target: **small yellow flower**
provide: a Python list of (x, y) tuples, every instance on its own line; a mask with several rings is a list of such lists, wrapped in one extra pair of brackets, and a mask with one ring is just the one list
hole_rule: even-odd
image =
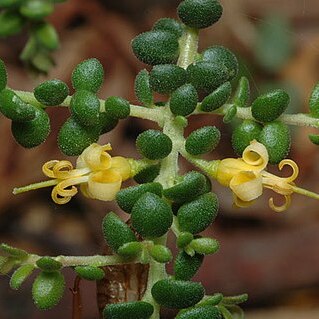
[(80, 186), (82, 193), (89, 198), (107, 201), (113, 200), (120, 189), (122, 182), (131, 177), (131, 166), (128, 159), (119, 156), (113, 157), (107, 152), (113, 150), (110, 144), (102, 146), (95, 143), (85, 149), (81, 155), (77, 158), (76, 168), (74, 168), (71, 162), (63, 160), (62, 161), (54, 160), (45, 163), (42, 168), (43, 173), (52, 180), (27, 186), (26, 187), (14, 190), (14, 194), (30, 190), (48, 186), (54, 186), (51, 196), (54, 202), (58, 204), (64, 204), (70, 201), (73, 196), (77, 194), (78, 190), (76, 186)]
[(282, 178), (265, 171), (269, 159), (267, 150), (264, 145), (254, 140), (243, 152), (242, 158), (228, 158), (220, 161), (214, 176), (219, 183), (230, 188), (234, 195), (234, 204), (238, 207), (245, 207), (251, 205), (255, 199), (262, 195), (263, 188), (268, 188), (279, 194), (284, 196), (285, 200), (284, 204), (280, 206), (275, 206), (273, 198), (268, 199), (270, 208), (277, 212), (285, 211), (290, 206), (291, 200), (291, 195), (296, 192), (319, 200), (319, 195), (297, 187), (294, 182), (299, 173), (299, 169), (296, 163), (290, 159), (286, 159), (280, 162), (278, 166), (280, 171), (286, 165), (291, 167), (293, 172), (291, 176), (286, 178)]

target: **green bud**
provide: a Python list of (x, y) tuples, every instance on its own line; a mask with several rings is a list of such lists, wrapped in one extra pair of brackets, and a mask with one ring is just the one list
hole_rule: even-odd
[(153, 238), (160, 237), (166, 234), (171, 225), (173, 221), (173, 214), (170, 205), (165, 201), (155, 194), (151, 193), (144, 193), (138, 200), (133, 207), (131, 214), (132, 226), (142, 237), (147, 238)]
[(228, 75), (228, 80), (230, 80), (236, 76), (238, 72), (238, 61), (235, 55), (228, 49), (222, 46), (214, 46), (207, 48), (202, 54), (202, 59), (205, 61), (220, 65), (224, 65), (226, 67)]
[(154, 30), (158, 30), (165, 31), (169, 32), (173, 34), (178, 38), (179, 38), (182, 36), (184, 29), (183, 31), (183, 26), (179, 22), (174, 19), (168, 18), (161, 18), (154, 24), (153, 29)]
[(190, 27), (200, 29), (209, 27), (215, 23), (219, 20), (223, 12), (223, 9), (218, 0), (185, 0), (180, 3), (177, 10), (179, 17), (184, 24)]
[(223, 122), (226, 124), (230, 123), (235, 117), (237, 113), (237, 109), (236, 105), (231, 105), (226, 112), (226, 113), (223, 118)]
[(174, 122), (178, 127), (182, 128), (186, 128), (188, 125), (188, 119), (186, 117), (179, 115), (177, 115), (174, 120)]
[(258, 140), (266, 147), (268, 152), (269, 158), (269, 164), (277, 164), (287, 156), (289, 152), (291, 143), (291, 139), (288, 125), (278, 121), (274, 121), (276, 122), (267, 123), (262, 130)]
[(13, 11), (2, 11), (0, 14), (0, 37), (5, 37), (13, 35), (19, 33), (22, 29), (25, 24), (25, 20), (22, 16), (17, 13)]
[(88, 265), (86, 266), (78, 266), (74, 269), (77, 275), (82, 278), (86, 280), (93, 281), (98, 281), (103, 279), (105, 275), (104, 271), (100, 268), (93, 266)]
[(181, 232), (178, 237), (177, 240), (177, 247), (181, 249), (185, 248), (194, 238), (193, 234), (188, 232)]
[(246, 147), (250, 145), (250, 142), (254, 140), (258, 140), (262, 130), (262, 125), (252, 120), (245, 120), (238, 126), (237, 126), (232, 135), (232, 146), (237, 155), (241, 156)]
[(173, 257), (171, 252), (170, 249), (162, 245), (154, 245), (150, 250), (150, 254), (152, 258), (156, 261), (160, 263), (167, 263), (171, 261)]
[(219, 250), (220, 246), (218, 241), (214, 239), (210, 238), (196, 238), (190, 243), (190, 247), (194, 249), (197, 253), (207, 255), (216, 253)]
[(60, 129), (58, 137), (58, 145), (62, 153), (68, 156), (79, 156), (83, 151), (86, 148), (98, 140), (100, 133), (100, 128), (96, 127), (85, 127), (80, 124), (71, 116), (63, 125)]
[(50, 24), (45, 22), (40, 24), (36, 26), (34, 30), (35, 34), (35, 36), (38, 42), (42, 47), (51, 51), (51, 50), (55, 50), (58, 48), (59, 44), (59, 37), (54, 27)]
[(104, 72), (102, 64), (96, 58), (92, 58), (84, 61), (77, 65), (73, 71), (72, 76), (72, 84), (75, 90), (86, 90), (95, 93), (100, 89), (103, 83), (104, 79)]
[(115, 96), (113, 96), (106, 99), (105, 104), (105, 111), (110, 117), (118, 120), (127, 118), (130, 114), (130, 104), (128, 101), (123, 98)]
[(151, 292), (153, 297), (157, 303), (164, 307), (169, 308), (181, 309), (193, 306), (203, 298), (205, 293), (204, 287), (200, 283), (187, 281), (167, 279), (163, 279), (155, 283), (152, 288)]
[(47, 256), (41, 258), (36, 261), (36, 265), (42, 270), (48, 272), (56, 271), (61, 269), (62, 268), (62, 264), (51, 257)]
[(176, 65), (170, 64), (163, 64), (154, 66), (150, 73), (150, 86), (153, 91), (163, 94), (171, 93), (186, 82), (186, 70)]
[(117, 252), (120, 247), (127, 243), (137, 241), (136, 237), (134, 233), (128, 225), (119, 217), (115, 213), (111, 212), (104, 217), (102, 225), (103, 232), (104, 238), (113, 251)]
[(22, 259), (28, 256), (28, 253), (25, 251), (21, 249), (10, 246), (4, 243), (3, 242), (0, 246), (0, 250), (11, 257), (13, 257), (18, 259)]
[(126, 302), (110, 304), (106, 305), (106, 306), (103, 312), (103, 319), (123, 319), (127, 318), (134, 319), (149, 319), (154, 311), (154, 306), (149, 303), (142, 301), (136, 301), (132, 302)]
[(191, 280), (191, 279), (197, 272), (200, 268), (202, 264), (204, 257), (203, 255), (197, 254), (196, 254), (192, 257), (183, 251), (181, 251), (177, 256), (174, 264), (174, 268), (175, 278), (178, 280)]
[(150, 79), (148, 71), (144, 69), (139, 72), (135, 79), (135, 84), (134, 86), (135, 90), (135, 94), (138, 100), (145, 106), (149, 107), (154, 104), (152, 91), (150, 87)]
[(173, 33), (165, 31), (159, 30), (152, 31), (146, 32), (135, 37), (132, 42), (132, 48), (134, 53), (139, 60), (147, 64), (152, 65), (162, 64), (173, 63), (177, 60), (179, 52), (179, 48), (178, 39)]
[(54, 11), (54, 6), (51, 0), (26, 0), (20, 8), (20, 13), (24, 16), (30, 19), (40, 20), (49, 15)]
[(32, 289), (32, 294), (34, 302), (38, 309), (43, 310), (47, 310), (52, 308), (59, 303), (63, 295), (65, 284), (64, 277), (60, 272), (56, 271), (57, 272), (42, 272), (38, 275), (33, 284)]
[(252, 104), (251, 108), (253, 117), (258, 121), (263, 122), (271, 122), (278, 118), (287, 108), (289, 104), (290, 100), (289, 95), (285, 91), (281, 89), (277, 89), (265, 94), (258, 97)]
[(34, 119), (36, 115), (36, 108), (33, 106), (24, 102), (21, 98), (16, 95), (15, 92), (9, 89), (3, 89), (0, 93), (0, 111), (3, 115), (12, 120), (16, 122), (23, 122), (30, 121)]
[(232, 88), (230, 82), (225, 82), (225, 83), (212, 92), (212, 93), (205, 97), (201, 104), (200, 109), (205, 112), (210, 112), (215, 110), (219, 108), (227, 102), (231, 94)]
[(73, 95), (70, 104), (71, 112), (74, 117), (81, 125), (86, 126), (94, 126), (100, 123), (99, 119), (100, 111), (100, 102), (97, 96), (93, 93), (89, 91), (83, 90), (79, 90)]
[(170, 101), (170, 106), (171, 112), (175, 115), (179, 115), (186, 116), (192, 114), (195, 109), (197, 105), (198, 101), (198, 95), (196, 89), (190, 84), (186, 84), (178, 88), (172, 93)]
[(43, 143), (47, 138), (50, 132), (50, 120), (48, 115), (45, 111), (41, 109), (35, 108), (35, 118), (30, 121), (19, 123), (21, 122), (12, 122), (11, 130), (14, 137), (17, 142), (22, 146), (26, 148), (31, 148), (39, 145)]
[(307, 136), (309, 137), (309, 139), (313, 144), (318, 145), (319, 145), (319, 135), (311, 134)]
[(44, 82), (37, 86), (34, 90), (34, 95), (37, 100), (44, 105), (48, 106), (52, 106), (59, 105), (64, 102), (64, 101), (67, 97), (69, 93), (69, 89), (66, 83), (60, 80), (56, 79), (52, 79)]
[(24, 282), (32, 273), (34, 269), (34, 266), (29, 264), (28, 264), (20, 266), (16, 271), (15, 271), (11, 277), (10, 282), (10, 287), (15, 290), (18, 290)]
[(152, 160), (161, 159), (167, 157), (170, 153), (172, 149), (172, 142), (170, 138), (165, 134), (160, 131), (152, 129), (145, 131), (138, 136), (136, 140), (136, 145), (139, 152), (145, 157)]
[(179, 319), (208, 319), (206, 318), (213, 319), (221, 319), (223, 318), (220, 312), (217, 307), (207, 306), (201, 306), (189, 310), (183, 311), (183, 312), (174, 318)]
[(160, 170), (160, 164), (155, 164), (157, 165), (152, 165), (142, 170), (134, 176), (134, 180), (139, 184), (152, 182), (159, 174)]
[(173, 201), (178, 202), (185, 202), (190, 201), (200, 195), (205, 191), (206, 179), (204, 175), (200, 173), (195, 171), (191, 171), (184, 175), (181, 181), (175, 185), (167, 189), (164, 189), (163, 193), (165, 197)]
[[(6, 68), (4, 63), (0, 58), (0, 92), (4, 89), (6, 88), (7, 82), (7, 73)], [(1, 108), (1, 104), (0, 106)]]
[(128, 187), (119, 191), (116, 196), (116, 200), (118, 204), (122, 210), (130, 214), (134, 205), (141, 196), (148, 192), (155, 194), (161, 197), (162, 195), (163, 188), (161, 184), (156, 182), (152, 183), (147, 183), (135, 186)]
[(135, 258), (139, 255), (140, 255), (143, 249), (143, 245), (139, 242), (130, 242), (125, 244), (120, 247), (119, 248), (117, 252), (121, 257), (126, 258)]
[[(318, 118), (319, 118), (319, 83), (317, 83), (314, 87), (311, 94), (309, 101), (310, 114), (315, 117)], [(1, 84), (0, 86), (1, 88)]]
[(221, 135), (220, 131), (214, 126), (205, 126), (196, 130), (191, 133), (186, 140), (185, 147), (187, 152), (193, 155), (199, 155), (210, 152), (216, 148), (219, 143)]
[(228, 77), (228, 72), (227, 68), (223, 65), (215, 64), (210, 62), (204, 61), (200, 61), (190, 65), (187, 69), (188, 78), (190, 83), (198, 90), (203, 90), (206, 92), (210, 93), (216, 89), (221, 85), (227, 81)]
[(207, 193), (200, 196), (194, 200), (183, 205), (178, 211), (177, 217), (179, 224), (180, 230), (188, 232), (195, 234), (202, 232), (204, 230), (213, 222), (217, 215), (218, 211), (218, 201), (217, 196), (213, 193)]
[(233, 99), (233, 103), (238, 107), (247, 107), (249, 102), (250, 96), (250, 86), (249, 81), (245, 76), (241, 77), (240, 81)]
[(24, 0), (0, 0), (0, 7), (3, 8), (7, 8), (16, 7), (20, 5)]
[(112, 131), (117, 125), (119, 121), (118, 119), (115, 119), (111, 117), (105, 112), (100, 112), (99, 117), (99, 125), (98, 125), (101, 129), (101, 134), (103, 134)]

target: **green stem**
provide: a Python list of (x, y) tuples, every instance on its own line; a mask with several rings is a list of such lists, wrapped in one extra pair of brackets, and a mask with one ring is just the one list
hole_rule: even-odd
[[(62, 256), (53, 257), (54, 260), (58, 261), (65, 267), (83, 266), (88, 265), (93, 265), (99, 267), (116, 265), (132, 263), (140, 263), (139, 259), (127, 261), (119, 256), (115, 255), (103, 256), (104, 255), (86, 256), (66, 256), (60, 255)], [(35, 266), (37, 261), (41, 258), (41, 256), (35, 255), (29, 255), (29, 257), (22, 262), (23, 265), (28, 264)]]
[[(168, 106), (158, 109), (161, 113), (161, 117), (163, 121), (163, 133), (170, 137), (172, 144), (172, 151), (161, 163), (161, 169), (156, 181), (161, 183), (165, 189), (173, 185), (178, 175), (179, 167), (178, 162), (180, 150), (184, 148), (184, 136), (183, 138), (184, 129), (177, 124), (176, 124), (174, 115), (171, 112)], [(186, 69), (194, 60), (197, 53), (198, 43), (198, 31), (187, 28), (180, 42), (180, 56), (178, 61), (178, 65)], [(150, 265), (148, 279), (147, 288), (143, 298), (146, 301), (150, 303), (154, 306), (154, 312), (150, 319), (160, 319), (160, 306), (156, 303), (151, 294), (151, 290), (154, 284), (167, 276), (165, 264), (161, 264), (151, 260)], [(166, 245), (167, 235), (166, 235), (159, 239), (157, 243), (162, 245)], [(150, 110), (154, 112), (155, 108)]]
[[(295, 114), (283, 114), (277, 119), (288, 125), (295, 126), (306, 126), (310, 127), (319, 128), (319, 119), (310, 116), (310, 115), (302, 113)], [(225, 115), (229, 109), (234, 104), (226, 104), (216, 110), (212, 112), (204, 112), (200, 111), (200, 104), (198, 104), (196, 111), (192, 114), (202, 114)], [(247, 119), (251, 120), (255, 120), (252, 115), (251, 108), (249, 107), (245, 108), (241, 107), (238, 107), (236, 117), (240, 119), (246, 120)]]
[[(130, 106), (131, 112), (130, 111), (130, 116), (143, 119), (149, 120), (155, 122), (160, 126), (164, 125), (163, 124), (163, 116), (161, 110), (157, 108), (158, 109), (152, 108), (148, 108), (131, 104)], [(20, 91), (14, 91), (21, 99), (27, 103), (31, 104), (38, 107), (44, 108), (45, 106), (41, 104), (41, 103), (37, 101), (32, 92)], [(65, 101), (58, 106), (62, 107), (69, 107), (70, 105), (71, 100), (72, 96), (69, 96), (64, 100)], [(101, 109), (102, 110), (104, 110), (104, 106), (105, 100), (100, 99)]]

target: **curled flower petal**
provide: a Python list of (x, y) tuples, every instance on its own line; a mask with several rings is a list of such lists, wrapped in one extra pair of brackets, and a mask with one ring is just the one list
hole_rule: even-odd
[(247, 146), (243, 153), (242, 158), (245, 163), (249, 165), (253, 166), (253, 170), (261, 171), (262, 170), (267, 166), (269, 159), (268, 153), (266, 147), (262, 144), (254, 140), (249, 146)]
[(55, 175), (53, 171), (53, 167), (60, 161), (57, 160), (53, 160), (46, 162), (42, 167), (42, 171), (46, 176), (51, 178), (55, 178)]
[(122, 178), (120, 174), (116, 170), (110, 169), (108, 170), (95, 172), (90, 174), (88, 182), (88, 190), (87, 188), (88, 193), (91, 198), (97, 199), (105, 201), (110, 201), (115, 199), (116, 195), (121, 188)]
[(89, 146), (89, 147), (85, 149), (81, 155), (79, 157), (77, 161), (77, 168), (85, 167), (85, 166), (89, 167), (92, 171), (96, 171), (109, 169), (111, 166), (111, 156), (106, 152), (113, 149), (112, 148), (110, 144), (107, 144), (103, 146), (101, 146), (95, 143), (94, 143)]
[(262, 183), (262, 178), (260, 174), (256, 174), (253, 172), (244, 171), (234, 176), (230, 183), (230, 187), (234, 194), (241, 200), (247, 202), (252, 201), (262, 195), (263, 188)]
[(292, 175), (290, 177), (284, 178), (287, 183), (291, 183), (292, 182), (297, 178), (299, 174), (299, 170), (298, 166), (294, 161), (289, 159), (285, 159), (280, 162), (278, 166), (279, 170), (282, 170), (284, 166), (288, 165), (289, 166), (292, 168)]
[(88, 178), (87, 176), (83, 176), (85, 177), (80, 177), (72, 178), (65, 180), (62, 181), (55, 186), (52, 191), (51, 195), (54, 202), (58, 204), (64, 204), (68, 202), (74, 196), (79, 192), (75, 186), (76, 185), (87, 182)]
[(269, 201), (269, 206), (273, 211), (278, 212), (278, 213), (283, 212), (289, 208), (291, 204), (291, 196), (287, 195), (284, 195), (285, 201), (285, 203), (283, 205), (279, 206), (275, 205), (274, 202), (273, 198), (270, 198)]

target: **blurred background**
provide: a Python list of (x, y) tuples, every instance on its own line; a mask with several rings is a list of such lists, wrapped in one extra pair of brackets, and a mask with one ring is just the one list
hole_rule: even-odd
[[(273, 194), (267, 193), (249, 209), (233, 209), (231, 192), (213, 183), (214, 189), (220, 198), (221, 210), (216, 222), (207, 232), (221, 242), (221, 250), (215, 255), (208, 257), (196, 279), (203, 282), (208, 293), (221, 292), (227, 295), (249, 292), (249, 300), (244, 307), (248, 319), (319, 318), (319, 223), (318, 202), (295, 195), (292, 206), (285, 214), (277, 214), (268, 209), (268, 198)], [(250, 79), (253, 94), (257, 95), (272, 88), (283, 87), (291, 94), (290, 112), (307, 112), (307, 101), (312, 88), (319, 79), (319, 0), (270, 0), (266, 1), (244, 0), (220, 0), (224, 7), (224, 14), (219, 23), (201, 33), (201, 48), (216, 44), (225, 45), (236, 53), (240, 62), (240, 75), (245, 75)], [(100, 92), (100, 98), (118, 94), (136, 104), (133, 87), (134, 79), (139, 70), (145, 67), (133, 55), (130, 46), (131, 39), (139, 33), (150, 29), (155, 21), (163, 16), (176, 17), (175, 10), (179, 0), (119, 0), (115, 1), (99, 0), (70, 0), (57, 6), (55, 13), (49, 18), (59, 32), (61, 39), (61, 48), (54, 54), (56, 65), (47, 76), (34, 77), (27, 72), (19, 60), (19, 55), (27, 38), (26, 33), (0, 41), (0, 55), (8, 67), (10, 88), (22, 90), (31, 90), (39, 83), (50, 78), (58, 78), (70, 84), (71, 71), (80, 61), (92, 57), (99, 58), (106, 71), (105, 83)], [(15, 187), (42, 180), (41, 167), (46, 160), (64, 158), (56, 146), (57, 131), (68, 115), (68, 111), (62, 108), (49, 110), (53, 128), (51, 135), (46, 143), (32, 150), (26, 150), (17, 145), (10, 134), (10, 122), (0, 116), (0, 241), (43, 255), (89, 255), (101, 252), (104, 246), (99, 224), (107, 211), (118, 208), (112, 204), (88, 200), (81, 195), (76, 196), (69, 204), (58, 207), (51, 202), (49, 189), (13, 197), (11, 190)], [(15, 319), (23, 316), (29, 319), (50, 318), (71, 318), (72, 294), (66, 289), (64, 300), (53, 310), (44, 312), (37, 311), (32, 302), (30, 280), (17, 293), (9, 288), (9, 278), (0, 276), (0, 319)], [(319, 192), (318, 148), (308, 141), (307, 135), (314, 131), (307, 128), (292, 128), (294, 143), (290, 155), (299, 165), (301, 172), (297, 183), (303, 187)], [(100, 143), (111, 142), (117, 155), (138, 156), (134, 148), (134, 140), (141, 131), (152, 126), (149, 122), (131, 119), (120, 123), (116, 130), (102, 137)], [(232, 125), (224, 125), (219, 117), (199, 116), (191, 119), (189, 131), (204, 125), (215, 125), (222, 130), (222, 142), (210, 158), (220, 158), (233, 155), (230, 143)], [(82, 288), (84, 312), (83, 319), (98, 318), (95, 293), (95, 284), (82, 281)], [(70, 271), (66, 271), (67, 288), (73, 286), (74, 274)], [(165, 318), (172, 318), (172, 314), (164, 314)], [(190, 168), (185, 162), (182, 170)]]

